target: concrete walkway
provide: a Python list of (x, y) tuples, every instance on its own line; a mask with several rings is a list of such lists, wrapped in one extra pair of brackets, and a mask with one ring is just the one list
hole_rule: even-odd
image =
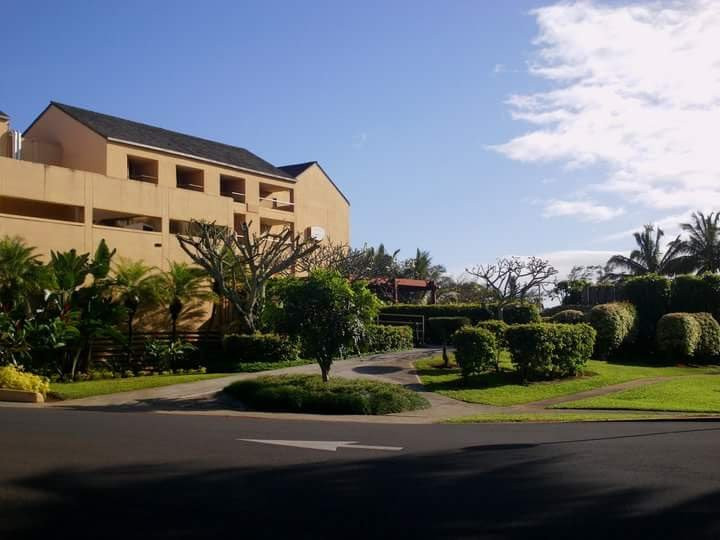
[[(435, 347), (352, 358), (334, 363), (330, 376), (338, 377), (372, 379), (403, 385), (422, 394), (430, 402), (431, 408), (382, 416), (352, 415), (327, 415), (284, 413), (267, 413), (243, 410), (242, 405), (219, 392), (230, 383), (270, 374), (310, 374), (319, 372), (317, 365), (312, 364), (256, 373), (241, 373), (226, 377), (176, 385), (49, 403), (45, 407), (81, 410), (121, 411), (145, 411), (166, 414), (184, 414), (262, 418), (282, 420), (293, 419), (303, 420), (410, 424), (439, 422), (458, 417), (488, 414), (534, 414), (541, 413), (545, 416), (560, 415), (570, 411), (559, 409), (546, 409), (550, 405), (604, 395), (665, 380), (672, 377), (657, 377), (631, 381), (570, 395), (560, 396), (536, 402), (504, 407), (467, 403), (427, 391), (420, 382), (413, 364), (418, 360), (438, 355), (440, 350)], [(598, 414), (604, 416), (627, 413), (627, 411), (573, 411), (588, 415)], [(689, 417), (682, 413), (656, 413), (665, 417)], [(656, 414), (648, 411), (648, 417)]]

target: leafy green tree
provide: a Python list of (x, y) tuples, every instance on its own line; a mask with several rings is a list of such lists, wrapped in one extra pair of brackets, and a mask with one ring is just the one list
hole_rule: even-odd
[(687, 238), (675, 242), (678, 252), (684, 255), (688, 266), (699, 273), (709, 272), (714, 273), (720, 271), (720, 213), (712, 213), (705, 215), (701, 212), (696, 212), (691, 215), (692, 221), (688, 223), (681, 223), (681, 230), (687, 234)]
[(200, 302), (212, 300), (213, 296), (208, 287), (208, 275), (202, 268), (183, 262), (171, 262), (168, 270), (159, 274), (157, 282), (159, 299), (167, 311), (171, 322), (172, 343), (176, 341), (177, 335), (177, 324), (180, 317), (186, 313)]
[(343, 351), (355, 346), (364, 335), (367, 327), (377, 316), (379, 301), (363, 282), (351, 283), (337, 272), (324, 270), (315, 270), (306, 278), (289, 277), (279, 281), (273, 289), (279, 301), (275, 309), (275, 318), (277, 326), (280, 330), (299, 337), (302, 341), (305, 352), (317, 361), (321, 370), (323, 381), (328, 381), (330, 370), (333, 360), (341, 355)]
[(134, 329), (133, 325), (139, 309), (143, 307), (149, 307), (158, 302), (158, 295), (157, 278), (153, 267), (147, 265), (142, 261), (135, 261), (121, 258), (119, 263), (114, 267), (114, 276), (112, 282), (112, 288), (121, 305), (125, 308), (127, 316), (127, 338), (126, 342), (127, 352), (127, 362), (130, 363), (132, 359), (132, 350)]
[(43, 289), (47, 283), (47, 274), (45, 268), (39, 259), (39, 255), (35, 254), (35, 248), (27, 245), (21, 238), (4, 236), (0, 241), (0, 309), (5, 312), (21, 318), (30, 316), (32, 312), (31, 298), (42, 294)]
[(646, 274), (673, 275), (687, 271), (687, 258), (683, 257), (679, 237), (669, 243), (664, 254), (661, 248), (661, 242), (664, 232), (659, 227), (649, 224), (644, 226), (644, 231), (633, 233), (637, 248), (631, 251), (629, 257), (622, 255), (615, 255), (608, 260), (606, 268), (610, 277), (619, 277), (627, 275), (637, 276)]
[(47, 300), (45, 308), (50, 316), (67, 317), (71, 312), (76, 319), (74, 324), (79, 332), (79, 336), (71, 343), (73, 350), (67, 352), (70, 357), (67, 362), (70, 377), (74, 379), (82, 352), (86, 352), (85, 369), (89, 368), (94, 340), (104, 336), (116, 336), (115, 324), (120, 321), (121, 313), (120, 307), (112, 301), (111, 290), (110, 269), (115, 250), (110, 250), (105, 241), (101, 240), (92, 258), (89, 253), (79, 255), (74, 249), (64, 252), (51, 252), (51, 259), (48, 267), (51, 283), (46, 296)]

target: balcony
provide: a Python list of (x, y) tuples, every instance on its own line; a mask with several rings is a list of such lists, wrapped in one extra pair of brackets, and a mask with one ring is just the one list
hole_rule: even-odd
[(180, 166), (176, 166), (176, 185), (178, 188), (202, 192), (204, 191), (204, 174), (203, 170)]
[(260, 207), (286, 212), (294, 212), (294, 190), (268, 184), (260, 184), (259, 203)]
[(245, 180), (242, 178), (233, 177), (224, 175), (220, 175), (220, 188), (221, 196), (229, 197), (233, 199), (234, 202), (243, 204), (246, 203), (245, 184)]

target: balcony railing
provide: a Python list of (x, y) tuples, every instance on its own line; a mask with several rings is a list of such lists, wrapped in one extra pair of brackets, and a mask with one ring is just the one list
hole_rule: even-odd
[(201, 192), (205, 191), (204, 190), (204, 186), (199, 184), (191, 183), (178, 183), (177, 186), (178, 188), (183, 189), (191, 190)]
[(260, 206), (262, 207), (289, 212), (294, 212), (294, 203), (286, 201), (281, 201), (276, 198), (272, 197), (260, 197)]
[(245, 197), (245, 193), (232, 191), (222, 191), (221, 194), (223, 196), (232, 198), (236, 203), (245, 203), (246, 201)]

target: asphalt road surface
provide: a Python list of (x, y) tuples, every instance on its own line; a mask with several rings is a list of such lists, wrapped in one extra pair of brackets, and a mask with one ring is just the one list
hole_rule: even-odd
[[(0, 412), (0, 540), (28, 538), (306, 538), (562, 538), (615, 540), (619, 538), (720, 538), (720, 422), (689, 422), (499, 425), (399, 425), (261, 420), (234, 417), (2, 408)], [(307, 441), (331, 448), (335, 445), (316, 441), (340, 441), (337, 451), (243, 441), (238, 439)], [(356, 448), (352, 445), (395, 447), (391, 449)]]

